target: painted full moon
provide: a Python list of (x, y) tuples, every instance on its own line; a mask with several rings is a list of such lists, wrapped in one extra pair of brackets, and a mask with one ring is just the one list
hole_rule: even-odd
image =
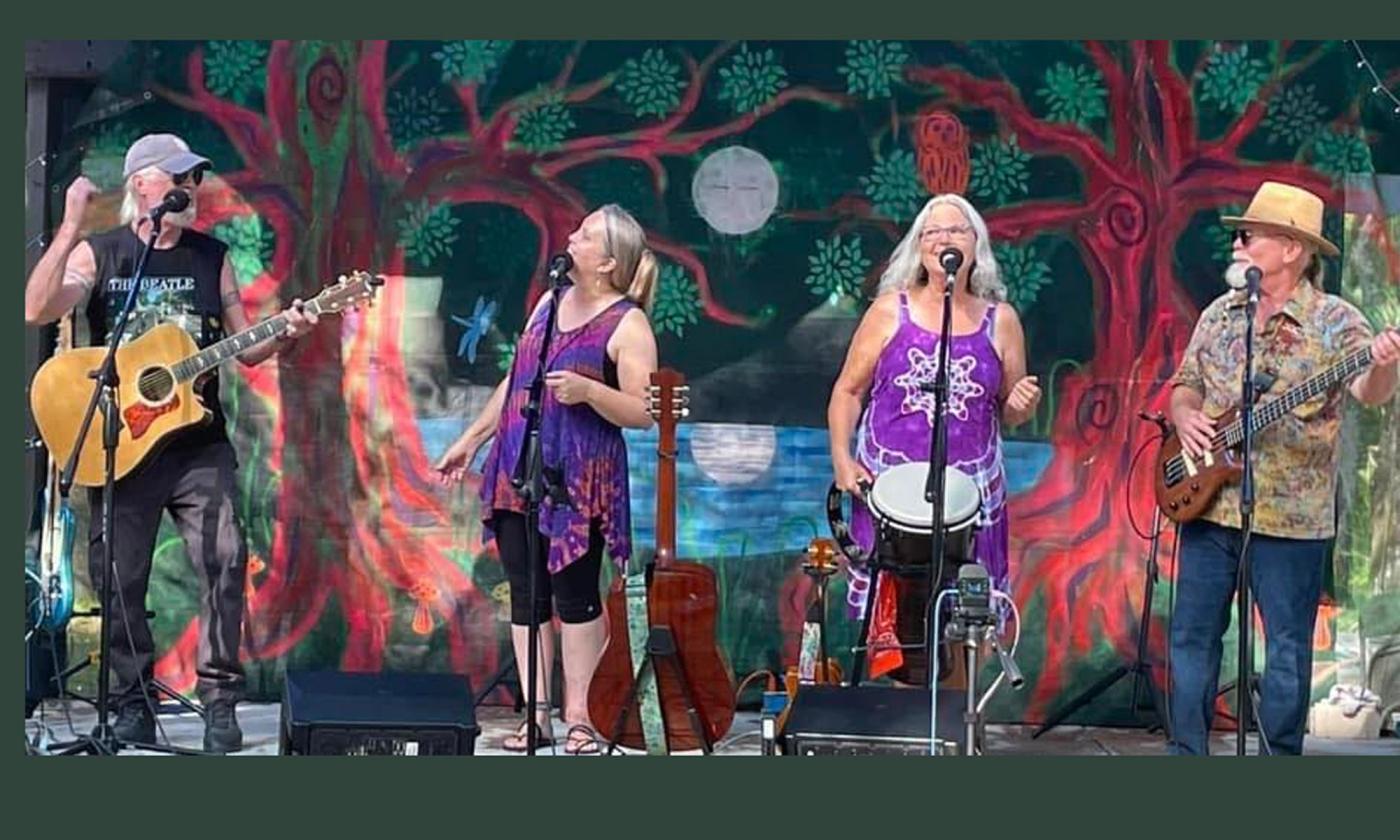
[(773, 426), (717, 423), (700, 423), (695, 425), (690, 440), (691, 453), (695, 463), (708, 478), (720, 484), (731, 485), (747, 484), (757, 480), (767, 472), (772, 464), (776, 450), (776, 434)]
[(730, 146), (712, 153), (701, 163), (692, 180), (692, 199), (699, 213), (712, 228), (723, 234), (742, 235), (758, 230), (766, 223), (776, 208), (778, 197), (778, 178), (771, 164), (761, 153), (742, 146)]

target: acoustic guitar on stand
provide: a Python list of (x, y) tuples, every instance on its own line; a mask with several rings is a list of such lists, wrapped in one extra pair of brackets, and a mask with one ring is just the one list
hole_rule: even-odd
[(604, 738), (612, 744), (657, 754), (698, 749), (708, 753), (730, 728), (737, 708), (732, 672), (717, 643), (718, 586), (714, 569), (704, 564), (676, 559), (676, 424), (688, 411), (688, 389), (680, 372), (665, 368), (652, 373), (648, 404), (659, 430), (657, 454), (656, 550), (653, 562), (642, 568), (633, 567), (612, 589), (605, 604), (610, 634), (588, 691), (589, 716)]

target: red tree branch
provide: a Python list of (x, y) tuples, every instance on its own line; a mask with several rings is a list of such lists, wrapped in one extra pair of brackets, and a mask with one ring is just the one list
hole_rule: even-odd
[(985, 219), (993, 238), (1008, 241), (1019, 241), (1046, 231), (1065, 230), (1097, 214), (1097, 204), (1087, 204), (1062, 201), (1036, 201), (1019, 204), (1010, 208), (994, 210), (986, 214)]
[(1165, 137), (1172, 130), (1163, 119), (1162, 125), (1154, 124), (1150, 107), (1149, 84), (1152, 79), (1151, 64), (1147, 42), (1135, 39), (1131, 44), (1133, 84), (1133, 93), (1136, 106), (1133, 110), (1132, 121), (1136, 129), (1136, 136), (1145, 148), (1153, 170), (1159, 172), (1172, 171), (1179, 161), (1165, 159)]
[(407, 176), (407, 164), (395, 151), (385, 111), (387, 41), (365, 41), (357, 66), (355, 75), (358, 79), (361, 103), (360, 109), (369, 125), (370, 131), (368, 138), (371, 156), (382, 177), (391, 176), (399, 180)]
[(1127, 141), (1131, 134), (1130, 107), (1131, 91), (1120, 63), (1112, 54), (1105, 44), (1097, 40), (1085, 41), (1084, 46), (1104, 78), (1108, 95), (1108, 111), (1112, 128), (1115, 157), (1120, 165), (1127, 161), (1131, 152), (1131, 144)]
[(1203, 155), (1214, 157), (1226, 157), (1233, 156), (1242, 142), (1255, 130), (1267, 111), (1269, 102), (1280, 88), (1322, 57), (1330, 47), (1326, 43), (1312, 50), (1308, 56), (1286, 67), (1282, 66), (1283, 58), (1292, 42), (1284, 40), (1277, 48), (1278, 55), (1273, 76), (1260, 90), (1239, 118), (1218, 142), (1206, 145)]
[(750, 326), (753, 320), (740, 315), (720, 305), (714, 296), (710, 283), (707, 270), (703, 263), (688, 247), (659, 235), (652, 231), (647, 231), (647, 240), (655, 251), (667, 256), (687, 269), (695, 279), (698, 292), (704, 309), (708, 317), (721, 323), (736, 326)]
[(469, 134), (474, 138), (478, 138), (484, 129), (477, 100), (477, 83), (471, 83), (454, 85), (454, 91), (463, 109), (466, 119), (466, 127)]
[(214, 95), (206, 89), (203, 62), (204, 47), (196, 47), (185, 62), (190, 95), (182, 94), (157, 82), (152, 84), (153, 90), (168, 100), (187, 110), (202, 113), (218, 125), (248, 167), (257, 167), (276, 157), (275, 146), (266, 121), (260, 114)]
[(1331, 204), (1339, 204), (1342, 194), (1327, 176), (1308, 166), (1298, 163), (1286, 163), (1244, 164), (1216, 159), (1210, 162), (1215, 165), (1197, 166), (1173, 186), (1172, 194), (1177, 200), (1190, 201), (1203, 199), (1209, 202), (1223, 203), (1227, 199), (1249, 198), (1263, 180), (1281, 180), (1301, 186), (1318, 194)]
[(711, 128), (663, 137), (656, 136), (650, 129), (611, 135), (595, 136), (564, 144), (559, 151), (539, 165), (540, 174), (550, 178), (588, 162), (608, 157), (637, 157), (637, 149), (656, 157), (691, 154), (715, 139), (740, 133), (751, 127), (755, 122), (792, 102), (807, 101), (822, 103), (834, 108), (847, 107), (851, 102), (850, 97), (805, 86), (784, 89), (773, 99), (758, 109)]
[(1195, 120), (1195, 111), (1189, 84), (1175, 67), (1171, 55), (1171, 41), (1147, 41), (1151, 78), (1155, 81), (1161, 112), (1166, 171), (1174, 175), (1187, 157), (1194, 154), (1197, 130)]
[(583, 48), (584, 42), (580, 41), (576, 41), (573, 47), (563, 63), (561, 69), (552, 84), (553, 89), (558, 90), (562, 90), (569, 80), (576, 65), (579, 56)]

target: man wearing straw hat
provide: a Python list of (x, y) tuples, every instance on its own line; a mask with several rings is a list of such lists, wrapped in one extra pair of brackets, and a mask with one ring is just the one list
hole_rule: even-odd
[[(1263, 736), (1261, 747), (1278, 754), (1300, 754), (1312, 676), (1312, 638), (1329, 542), (1335, 533), (1334, 500), (1343, 384), (1302, 404), (1254, 437), (1255, 506), (1250, 551), (1250, 585), (1265, 625), (1266, 660), (1257, 712)], [(1260, 404), (1284, 392), (1369, 344), (1374, 364), (1344, 387), (1359, 401), (1372, 406), (1389, 400), (1396, 389), (1400, 339), (1393, 325), (1375, 335), (1360, 311), (1338, 297), (1322, 292), (1323, 255), (1338, 256), (1338, 248), (1322, 236), (1323, 200), (1309, 191), (1281, 182), (1263, 182), (1243, 216), (1222, 219), (1233, 228), (1233, 261), (1226, 275), (1233, 289), (1243, 289), (1248, 268), (1260, 269), (1259, 296), (1255, 320), (1254, 365)], [(1175, 607), (1171, 633), (1171, 753), (1207, 754), (1222, 654), (1222, 637), (1229, 626), (1242, 540), (1239, 485), (1226, 485), (1203, 517), (1181, 525)], [(1212, 449), (1213, 418), (1239, 404), (1244, 366), (1244, 293), (1232, 290), (1213, 301), (1200, 316), (1172, 385), (1171, 415), (1187, 455), (1194, 458)]]

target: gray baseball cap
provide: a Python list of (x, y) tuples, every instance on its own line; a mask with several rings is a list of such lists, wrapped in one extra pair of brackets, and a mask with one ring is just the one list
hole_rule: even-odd
[(123, 179), (127, 178), (144, 169), (154, 166), (169, 174), (175, 175), (188, 172), (198, 167), (212, 167), (208, 159), (193, 153), (186, 142), (174, 134), (147, 134), (134, 142), (127, 151), (124, 166)]

